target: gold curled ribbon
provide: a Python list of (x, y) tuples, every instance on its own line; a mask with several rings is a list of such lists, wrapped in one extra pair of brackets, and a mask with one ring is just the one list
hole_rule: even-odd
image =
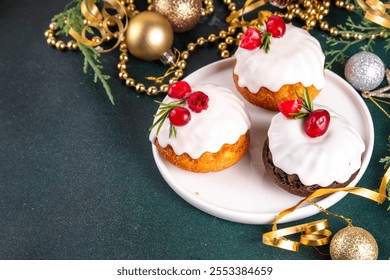
[[(226, 22), (231, 26), (236, 27), (240, 27), (244, 29), (244, 31), (247, 27), (251, 26), (251, 27), (264, 25), (265, 24), (267, 20), (272, 14), (270, 11), (266, 11), (266, 10), (259, 11), (257, 19), (255, 19), (249, 22), (244, 20), (243, 16), (248, 13), (249, 13), (258, 8), (268, 3), (268, 0), (260, 0), (258, 1), (248, 0), (243, 4), (243, 8), (239, 10), (235, 11), (234, 11), (226, 18)], [(239, 19), (241, 16), (241, 20)]]
[(390, 179), (390, 167), (389, 167), (383, 177), (381, 181), (380, 188), (379, 187), (379, 192), (386, 195), (387, 184), (389, 183)]
[(382, 2), (378, 0), (356, 0), (359, 5), (363, 10), (363, 11), (367, 13), (365, 14), (365, 18), (377, 24), (387, 28), (390, 28), (390, 15), (385, 10), (390, 9), (390, 5), (389, 3), (385, 4)]
[[(101, 52), (108, 52), (116, 48), (120, 43), (124, 36), (128, 23), (128, 19), (125, 7), (117, 0), (106, 0), (101, 12), (92, 0), (83, 0), (80, 5), (81, 14), (86, 18), (87, 23), (83, 28), (80, 34), (72, 28), (70, 28), (69, 33), (78, 43), (93, 47), (100, 46), (103, 42), (108, 41), (114, 38), (118, 41), (110, 48), (98, 50)], [(87, 33), (92, 29), (96, 29), (101, 36), (94, 36), (92, 40), (87, 37)], [(112, 15), (107, 11), (108, 9), (117, 11), (115, 15)], [(118, 30), (112, 31), (112, 30), (114, 26)], [(125, 24), (121, 21), (124, 20)]]
[[(326, 219), (277, 230), (277, 222), (282, 218), (292, 212), (305, 202), (309, 202), (313, 199), (334, 193), (343, 191), (364, 197), (370, 199), (379, 203), (383, 203), (387, 199), (386, 192), (386, 185), (390, 176), (390, 168), (382, 180), (379, 193), (365, 188), (355, 187), (320, 189), (314, 192), (314, 193), (303, 199), (294, 206), (280, 212), (273, 222), (272, 231), (263, 234), (263, 238), (262, 240), (264, 244), (292, 251), (298, 252), (300, 244), (311, 246), (320, 246), (328, 244), (330, 241), (331, 232), (327, 229), (328, 223)], [(296, 233), (303, 233), (301, 236), (299, 241), (292, 241), (284, 237)]]

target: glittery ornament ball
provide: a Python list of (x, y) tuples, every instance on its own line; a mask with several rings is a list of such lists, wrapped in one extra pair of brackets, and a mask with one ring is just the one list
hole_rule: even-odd
[(170, 23), (174, 32), (182, 32), (187, 31), (193, 28), (199, 21), (201, 16), (202, 10), (202, 0), (178, 0), (174, 1), (168, 0), (154, 0), (153, 3), (154, 10), (159, 13), (166, 17)]
[(345, 66), (344, 72), (346, 80), (356, 89), (363, 92), (368, 91), (374, 89), (380, 85), (384, 78), (385, 72), (385, 66), (382, 60), (376, 55), (370, 52), (362, 51), (350, 57)]
[(333, 260), (376, 260), (378, 256), (378, 247), (376, 241), (372, 235), (367, 231), (359, 227), (348, 226), (335, 234), (331, 241), (330, 246), (330, 255)]

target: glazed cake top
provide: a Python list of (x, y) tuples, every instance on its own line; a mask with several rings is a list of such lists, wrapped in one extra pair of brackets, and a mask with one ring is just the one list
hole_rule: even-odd
[[(165, 148), (169, 144), (178, 156), (186, 152), (192, 158), (197, 159), (205, 152), (209, 152), (214, 153), (219, 151), (223, 144), (233, 144), (237, 142), (240, 136), (246, 133), (250, 128), (250, 119), (243, 102), (228, 89), (217, 85), (207, 84), (202, 85), (196, 85), (192, 86), (192, 92), (200, 91), (204, 92), (209, 98), (207, 109), (199, 113), (191, 113), (191, 119), (187, 125), (175, 127), (178, 135), (169, 137), (170, 122), (166, 119), (160, 130), (157, 137), (156, 134), (157, 128), (155, 127), (150, 134), (150, 141), (154, 142), (156, 136), (160, 145)], [(163, 102), (168, 103), (175, 100), (167, 96)], [(189, 108), (186, 103), (185, 107)]]
[(257, 48), (253, 50), (249, 50), (239, 47), (235, 53), (236, 61), (234, 72), (238, 77), (238, 85), (241, 87), (247, 87), (250, 92), (257, 93), (262, 86), (274, 92), (278, 91), (283, 85), (301, 83), (306, 87), (313, 85), (319, 90), (323, 87), (325, 81), (324, 74), (324, 67), (325, 57), (318, 41), (306, 31), (291, 24), (287, 24), (284, 36), (280, 38), (271, 38), (270, 50), (266, 54), (263, 48)]

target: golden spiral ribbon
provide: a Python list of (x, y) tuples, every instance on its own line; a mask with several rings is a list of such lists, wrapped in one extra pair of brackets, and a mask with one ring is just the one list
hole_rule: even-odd
[[(381, 182), (379, 193), (365, 188), (355, 187), (320, 189), (314, 192), (314, 193), (303, 199), (294, 206), (280, 212), (273, 222), (272, 231), (263, 234), (263, 238), (262, 240), (264, 244), (284, 249), (298, 252), (300, 244), (311, 246), (320, 246), (328, 244), (330, 241), (331, 231), (327, 230), (328, 224), (326, 219), (277, 230), (277, 222), (282, 218), (292, 212), (305, 202), (309, 202), (313, 199), (326, 195), (342, 191), (358, 195), (370, 199), (379, 203), (383, 203), (387, 199), (386, 192), (386, 185), (390, 177), (390, 167)], [(286, 238), (287, 235), (295, 234), (298, 233), (302, 233), (299, 241), (292, 241)]]
[[(128, 19), (125, 7), (117, 0), (106, 0), (101, 12), (92, 0), (83, 0), (80, 5), (81, 14), (86, 18), (87, 23), (83, 28), (80, 34), (72, 28), (70, 28), (69, 33), (77, 42), (88, 46), (95, 47), (101, 45), (103, 42), (108, 41), (114, 38), (118, 41), (111, 48), (99, 50), (101, 52), (108, 52), (116, 48), (120, 43), (128, 26)], [(100, 36), (95, 36), (90, 40), (86, 34), (92, 30), (97, 30)], [(117, 11), (115, 15), (112, 15), (107, 11), (108, 9)], [(113, 27), (115, 27), (116, 31), (112, 31)], [(121, 21), (124, 20), (125, 24)]]
[[(244, 20), (243, 16), (248, 13), (249, 13), (258, 8), (268, 3), (268, 0), (260, 0), (258, 1), (248, 0), (243, 4), (243, 8), (239, 10), (235, 11), (234, 11), (226, 18), (226, 22), (231, 26), (236, 27), (240, 27), (244, 29), (250, 26), (254, 27), (255, 26), (259, 25), (260, 26), (265, 24), (267, 20), (272, 14), (270, 11), (264, 11), (266, 10), (259, 11), (257, 19), (255, 19), (249, 22)], [(239, 19), (241, 16), (241, 20)]]
[(390, 28), (390, 15), (385, 10), (390, 9), (390, 5), (389, 3), (385, 4), (382, 2), (378, 0), (356, 0), (359, 5), (363, 10), (363, 11), (367, 13), (365, 14), (365, 18), (377, 24), (387, 28)]

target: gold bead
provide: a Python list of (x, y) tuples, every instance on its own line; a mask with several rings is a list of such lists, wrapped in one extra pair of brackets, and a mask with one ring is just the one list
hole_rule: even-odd
[(335, 27), (332, 27), (329, 29), (330, 35), (335, 36), (337, 36), (339, 34), (339, 30)]
[(228, 33), (224, 30), (221, 30), (219, 33), (219, 37), (224, 39), (225, 37), (226, 39), (227, 34)]
[(157, 87), (153, 86), (150, 86), (147, 90), (147, 95), (155, 95), (159, 92), (158, 91)]
[(386, 39), (388, 37), (388, 33), (383, 30), (381, 32), (380, 30), (379, 36)]
[(327, 21), (322, 21), (320, 24), (320, 28), (323, 30), (329, 30), (329, 25)]
[(62, 40), (58, 40), (60, 41), (57, 41), (55, 45), (57, 49), (64, 50), (66, 46), (66, 45)]
[(227, 49), (227, 44), (224, 42), (222, 42), (218, 44), (218, 49), (222, 51)]
[(329, 8), (331, 5), (331, 1), (329, 0), (324, 0), (323, 2), (323, 6), (327, 8)]
[(315, 19), (319, 21), (323, 20), (324, 16), (323, 15), (318, 13), (318, 14), (315, 15)]
[(306, 8), (310, 7), (311, 5), (311, 1), (310, 0), (306, 0), (303, 2), (303, 6)]
[(311, 17), (306, 20), (306, 25), (311, 28), (316, 26), (317, 22), (314, 18)]
[(78, 47), (77, 42), (73, 40), (70, 40), (67, 44), (68, 49), (71, 50), (76, 50)]
[(223, 50), (221, 53), (221, 57), (224, 58), (228, 58), (230, 56), (230, 52), (227, 50)]
[(227, 33), (230, 35), (234, 34), (236, 32), (236, 28), (233, 26), (229, 26), (227, 30)]
[(132, 78), (127, 78), (125, 82), (126, 86), (127, 86), (131, 87), (135, 85), (135, 80)]
[(117, 64), (117, 68), (121, 71), (122, 70), (126, 70), (127, 68), (126, 64), (122, 62), (120, 62)]
[(201, 37), (200, 36), (197, 40), (197, 44), (200, 46), (203, 46), (206, 42), (205, 38)]
[(169, 81), (169, 83), (170, 85), (174, 83), (178, 80), (176, 77), (172, 77)]
[(208, 37), (208, 41), (211, 42), (215, 42), (217, 40), (217, 36), (214, 34), (210, 34)]
[(294, 18), (294, 14), (292, 13), (287, 13), (285, 16), (286, 19), (290, 21), (291, 20)]
[(54, 31), (57, 29), (57, 23), (56, 22), (52, 22), (51, 24), (50, 22), (49, 28)]
[(231, 3), (228, 5), (228, 9), (231, 11), (235, 11), (237, 8), (236, 4), (235, 3)]
[(341, 33), (341, 37), (344, 39), (350, 39), (351, 38), (351, 34), (349, 33)]
[(146, 88), (144, 84), (140, 83), (139, 83), (135, 85), (135, 90), (138, 92), (145, 92), (146, 90)]
[(355, 33), (354, 35), (354, 39), (359, 40), (361, 40), (363, 37), (363, 35), (359, 33)]
[(348, 3), (345, 7), (346, 10), (349, 11), (353, 11), (355, 9), (355, 5), (351, 3)]
[(120, 61), (125, 62), (129, 61), (128, 60), (128, 57), (127, 53), (122, 52), (119, 57)]
[(125, 42), (121, 42), (119, 47), (121, 52), (124, 52), (128, 50), (127, 45)]
[(326, 14), (327, 16), (329, 12), (329, 9), (327, 8), (325, 9), (324, 9), (322, 13), (325, 17)]
[(234, 43), (235, 39), (233, 37), (229, 36), (225, 39), (226, 44), (228, 44), (229, 45)]
[(186, 67), (186, 63), (185, 60), (180, 60), (177, 64), (178, 68), (180, 69), (184, 69)]
[(228, 5), (232, 3), (232, 0), (224, 0), (224, 4)]
[[(305, 13), (302, 13), (299, 15), (302, 20), (305, 21), (309, 18), (309, 15)], [(289, 14), (288, 13), (287, 17), (289, 20), (291, 15), (294, 16), (291, 14)]]
[(120, 71), (119, 74), (119, 78), (125, 80), (128, 78), (128, 73), (127, 72), (123, 70), (124, 71)]
[(46, 30), (44, 34), (45, 38), (50, 38), (54, 36), (54, 31), (50, 29)]
[(176, 76), (174, 77), (180, 78), (184, 75), (184, 71), (180, 69), (178, 70), (176, 70), (174, 74)]
[[(47, 39), (47, 43), (50, 47), (51, 46), (55, 45), (56, 40), (53, 38), (49, 38)], [(54, 40), (54, 44), (52, 43)]]
[(378, 35), (379, 34), (373, 34), (372, 36), (371, 34), (371, 39), (376, 39)]
[(196, 46), (194, 43), (189, 43), (187, 46), (188, 51), (194, 51)]
[[(189, 53), (188, 51), (183, 51), (181, 54), (181, 58), (184, 59), (188, 59), (190, 54)], [(180, 61), (179, 62), (180, 64)]]
[(169, 86), (166, 84), (164, 84), (160, 86), (160, 92), (163, 92), (164, 93), (168, 91)]

